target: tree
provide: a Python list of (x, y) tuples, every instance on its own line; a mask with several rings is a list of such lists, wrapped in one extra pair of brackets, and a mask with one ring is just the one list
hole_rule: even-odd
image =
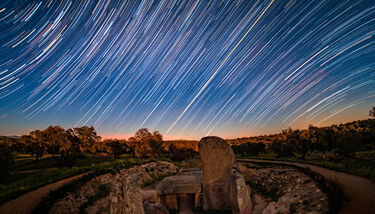
[(175, 161), (179, 161), (186, 160), (195, 156), (196, 154), (197, 156), (197, 152), (189, 148), (178, 148), (173, 144), (171, 144), (168, 148), (168, 150), (171, 160)]
[(317, 150), (322, 153), (320, 157), (325, 158), (325, 156), (326, 152), (332, 150), (334, 145), (335, 136), (334, 129), (330, 128), (318, 128), (311, 125), (309, 127), (309, 136), (312, 148)]
[(0, 143), (0, 175), (3, 176), (8, 176), (9, 174), (9, 170), (12, 163), (14, 162), (13, 157), (11, 153), (10, 149), (6, 144), (2, 143)]
[(375, 107), (372, 107), (372, 108), (369, 113), (369, 116), (374, 117), (375, 117)]
[(47, 152), (50, 154), (59, 154), (63, 156), (67, 155), (71, 151), (68, 151), (71, 143), (69, 140), (69, 132), (59, 126), (49, 126), (48, 128), (43, 131), (44, 132), (47, 139)]
[(157, 156), (161, 154), (162, 152), (162, 142), (163, 138), (161, 134), (157, 131), (155, 131), (152, 135), (147, 128), (141, 128), (136, 132), (134, 137), (129, 138), (129, 142), (132, 146), (134, 153), (135, 157), (143, 157), (141, 158), (148, 157)]
[(355, 153), (358, 149), (359, 146), (361, 142), (361, 136), (359, 133), (352, 131), (342, 130), (337, 132), (336, 133), (336, 141), (335, 150), (334, 150), (337, 155), (345, 157), (354, 157)]
[(35, 130), (35, 131), (30, 132), (30, 135), (23, 135), (20, 140), (23, 145), (24, 149), (25, 152), (32, 155), (33, 156), (35, 156), (37, 160), (45, 153), (46, 149), (46, 137), (45, 133), (39, 130)]
[(107, 152), (112, 155), (113, 155), (115, 159), (120, 157), (120, 155), (126, 153), (126, 152), (128, 149), (128, 147), (125, 141), (121, 141), (116, 139), (108, 139), (103, 141), (107, 148)]
[(288, 129), (284, 130), (283, 129), (281, 134), (275, 137), (271, 145), (270, 144), (270, 149), (276, 153), (277, 157), (294, 157), (294, 150), (295, 148), (292, 141), (291, 140), (290, 136), (293, 132), (291, 128)]
[(304, 131), (296, 130), (295, 130), (292, 135), (289, 136), (290, 140), (292, 140), (295, 148), (295, 151), (299, 154), (301, 159), (305, 159), (306, 155), (307, 155), (311, 148), (311, 141), (309, 137), (309, 133), (308, 130), (302, 130)]
[(98, 143), (101, 138), (102, 137), (98, 136), (93, 126), (89, 127), (87, 126), (83, 126), (81, 127), (76, 127), (72, 130), (71, 134), (79, 139), (79, 148), (81, 153), (84, 154), (90, 154), (94, 155), (98, 153), (97, 143)]
[(239, 154), (243, 154), (255, 156), (260, 155), (258, 154), (265, 151), (265, 144), (262, 142), (258, 142), (256, 143), (252, 142), (248, 142), (240, 145), (233, 145), (232, 148), (234, 152), (234, 153)]

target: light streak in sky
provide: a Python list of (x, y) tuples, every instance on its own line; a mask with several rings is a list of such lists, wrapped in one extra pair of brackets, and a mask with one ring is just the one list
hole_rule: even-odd
[(43, 129), (50, 125), (60, 125), (66, 128), (76, 126), (93, 125), (101, 135), (126, 136), (132, 135), (140, 128), (148, 128), (175, 137), (198, 139), (209, 134), (227, 138), (279, 132), (285, 128), (305, 128), (309, 125), (324, 125), (368, 118), (368, 109), (375, 105), (375, 1), (348, 1), (318, 0), (305, 1), (285, 0), (261, 0), (247, 1), (239, 0), (217, 1), (185, 0), (146, 1), (131, 0), (71, 1), (36, 0), (32, 1), (6, 0), (0, 3), (0, 135), (18, 135), (34, 129)]
[(199, 91), (192, 100), (183, 111), (177, 118), (174, 123), (170, 126), (166, 132), (167, 135), (170, 130), (171, 130), (185, 113), (195, 101), (204, 90), (211, 81), (216, 75), (217, 73), (223, 65), (232, 54), (233, 52), (244, 39), (253, 28), (259, 20), (264, 14), (272, 4), (275, 1), (273, 0), (272, 0), (265, 9), (255, 21), (248, 30), (243, 36), (240, 40), (225, 58), (220, 65), (208, 80)]

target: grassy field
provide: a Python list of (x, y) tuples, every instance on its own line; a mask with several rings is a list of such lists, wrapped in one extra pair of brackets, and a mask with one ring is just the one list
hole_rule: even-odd
[[(30, 155), (24, 154), (14, 154), (15, 163), (11, 169), (12, 172), (20, 171), (40, 169), (57, 168), (63, 168), (65, 162), (64, 158), (59, 156), (45, 155), (41, 159), (37, 160)], [(112, 156), (91, 156), (93, 157), (78, 158), (74, 166), (80, 167), (85, 166), (90, 166), (101, 163), (115, 160)], [(121, 155), (119, 159), (126, 159), (130, 158), (129, 155)]]

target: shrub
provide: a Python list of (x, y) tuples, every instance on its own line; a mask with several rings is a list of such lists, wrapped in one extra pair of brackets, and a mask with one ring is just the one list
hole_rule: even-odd
[(4, 177), (9, 175), (9, 171), (10, 167), (14, 161), (9, 147), (3, 143), (0, 143), (0, 176)]

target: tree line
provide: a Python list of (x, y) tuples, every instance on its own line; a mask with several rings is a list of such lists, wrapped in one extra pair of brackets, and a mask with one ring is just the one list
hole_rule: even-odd
[(309, 152), (316, 151), (320, 152), (322, 157), (325, 157), (326, 152), (334, 152), (337, 156), (346, 157), (354, 157), (356, 151), (361, 150), (368, 150), (375, 149), (375, 119), (369, 119), (365, 120), (356, 121), (344, 124), (334, 125), (326, 127), (317, 127), (310, 125), (308, 129), (302, 130), (297, 129), (293, 131), (291, 128), (283, 130), (279, 134), (249, 138), (248, 142), (243, 143), (245, 139), (239, 139), (242, 143), (235, 143), (232, 147), (237, 154), (256, 155), (267, 150), (275, 153), (277, 157), (293, 157), (297, 156), (303, 160)]
[(135, 135), (127, 140), (111, 139), (103, 139), (97, 133), (94, 127), (83, 126), (66, 129), (59, 126), (50, 126), (43, 130), (35, 130), (26, 135), (22, 135), (19, 139), (15, 138), (8, 138), (4, 137), (0, 139), (0, 154), (1, 158), (0, 171), (8, 174), (9, 168), (13, 161), (12, 152), (29, 154), (37, 160), (44, 155), (51, 155), (55, 157), (63, 157), (65, 166), (73, 166), (77, 159), (92, 156), (113, 156), (115, 159), (120, 157), (123, 154), (133, 157), (140, 158), (154, 158), (162, 156), (175, 160), (183, 160), (196, 155), (198, 153), (189, 148), (176, 147), (173, 143), (167, 147), (163, 146), (163, 136), (157, 130), (152, 133), (147, 129), (143, 128), (138, 130)]

